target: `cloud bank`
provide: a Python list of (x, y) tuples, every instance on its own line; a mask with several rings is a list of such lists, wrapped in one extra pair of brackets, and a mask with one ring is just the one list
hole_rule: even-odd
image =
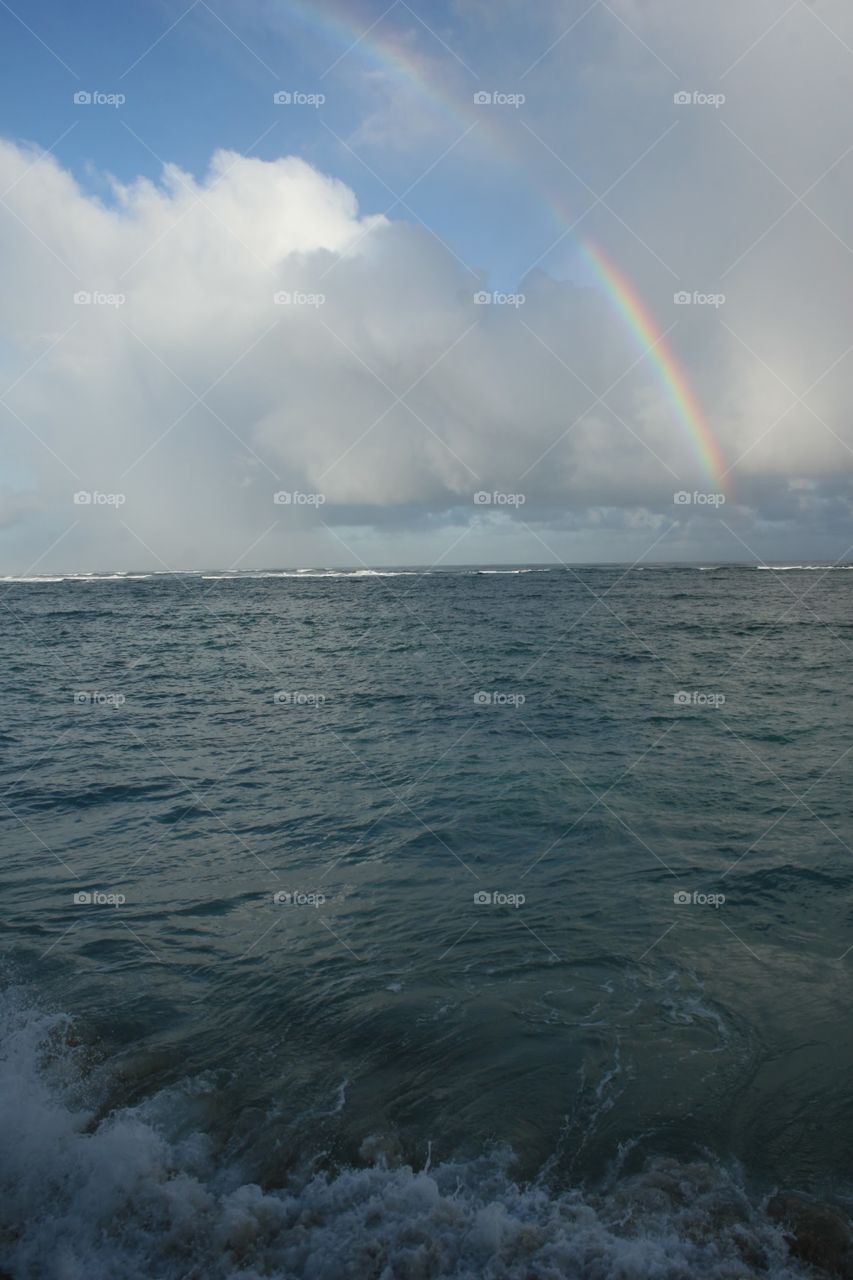
[[(639, 555), (667, 529), (665, 558), (767, 554), (838, 555), (851, 542), (850, 259), (843, 222), (853, 194), (844, 119), (826, 95), (827, 68), (849, 69), (850, 54), (810, 15), (797, 15), (724, 77), (727, 114), (700, 102), (677, 106), (675, 92), (719, 91), (722, 73), (749, 41), (744, 16), (709, 25), (700, 15), (674, 24), (672, 3), (641, 6), (623, 1), (605, 43), (591, 40), (576, 51), (586, 119), (622, 113), (626, 127), (603, 157), (572, 115), (560, 122), (551, 108), (560, 77), (546, 60), (529, 81), (527, 180), (546, 193), (555, 187), (546, 146), (567, 155), (598, 191), (673, 123), (677, 125), (611, 198), (615, 221), (588, 223), (600, 240), (606, 228), (685, 370), (731, 469), (725, 515), (745, 544), (720, 531), (720, 508), (674, 506), (672, 493), (715, 488), (651, 366), (596, 280), (579, 269), (555, 279), (544, 262), (504, 293), (482, 272), (472, 276), (449, 246), (414, 219), (361, 212), (351, 188), (296, 156), (262, 160), (218, 150), (200, 177), (168, 164), (156, 182), (113, 183), (106, 203), (91, 194), (51, 156), (10, 141), (0, 144), (0, 251), (8, 266), (0, 282), (5, 461), (0, 477), (2, 569), (181, 567), (342, 562), (346, 550), (386, 562), (433, 558), (469, 529), (453, 559), (603, 558)], [(800, 110), (794, 112), (777, 74), (781, 59), (799, 79)], [(385, 140), (389, 128), (371, 104), (371, 130)], [(637, 45), (637, 35), (660, 52), (661, 65)], [(726, 298), (720, 307), (693, 300), (707, 293)], [(674, 65), (691, 68), (684, 86)], [(613, 68), (623, 79), (614, 99)]]

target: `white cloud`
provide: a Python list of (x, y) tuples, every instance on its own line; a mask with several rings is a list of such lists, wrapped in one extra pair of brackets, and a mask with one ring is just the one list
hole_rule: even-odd
[[(622, 377), (640, 353), (599, 289), (558, 283), (537, 270), (520, 287), (524, 306), (475, 306), (475, 281), (425, 227), (359, 213), (352, 190), (295, 157), (269, 162), (218, 151), (200, 180), (170, 165), (157, 183), (145, 180), (114, 188), (109, 206), (90, 196), (53, 160), (9, 143), (0, 144), (0, 245), (8, 270), (0, 283), (6, 442), (1, 521), (5, 566), (22, 569), (78, 518), (53, 558), (77, 566), (152, 563), (214, 565), (235, 561), (274, 520), (278, 525), (251, 563), (329, 561), (335, 546), (317, 520), (351, 529), (375, 527), (370, 553), (393, 561), (396, 529), (433, 551), (437, 528), (458, 529), (468, 520), (480, 522), (471, 494), (478, 489), (525, 493), (524, 518), (560, 542), (561, 530), (588, 528), (590, 555), (613, 545), (602, 528), (640, 551), (663, 517), (683, 516), (673, 541), (696, 552), (707, 540), (710, 526), (695, 518), (672, 512), (674, 488), (709, 488), (709, 482), (648, 358)], [(763, 235), (794, 198), (747, 149), (752, 147), (798, 193), (841, 155), (847, 143), (819, 79), (828, 39), (833, 59), (850, 57), (809, 13), (780, 25), (781, 50), (803, 52), (796, 73), (812, 88), (810, 125), (801, 121), (783, 150), (773, 111), (790, 109), (771, 35), (749, 55), (750, 73), (726, 78), (731, 109), (673, 111), (673, 78), (613, 19), (583, 44), (583, 105), (564, 121), (547, 109), (566, 69), (551, 55), (530, 79), (528, 121), (603, 188), (674, 118), (679, 127), (611, 196), (614, 211), (636, 234), (600, 209), (587, 225), (627, 267), (662, 326), (676, 323), (671, 340), (736, 476), (735, 498), (756, 510), (756, 538), (776, 520), (812, 539), (831, 508), (833, 528), (843, 528), (853, 435), (847, 357), (852, 252), (843, 245), (852, 171), (843, 161), (809, 198)], [(716, 76), (763, 28), (755, 16), (671, 22), (673, 4), (614, 3), (614, 9), (697, 89), (713, 89)], [(726, 289), (721, 311), (674, 307), (675, 288)], [(74, 507), (74, 491), (125, 494), (122, 507)], [(274, 507), (276, 489), (323, 494), (326, 504)], [(626, 136), (610, 145), (610, 134), (588, 124), (622, 111)], [(615, 99), (612, 77), (594, 75), (599, 58), (629, 75)], [(124, 297), (123, 305), (74, 304), (75, 291)], [(528, 172), (548, 187), (547, 154), (529, 160)], [(677, 283), (638, 239), (677, 269)], [(820, 377), (807, 399), (813, 413), (795, 401)]]

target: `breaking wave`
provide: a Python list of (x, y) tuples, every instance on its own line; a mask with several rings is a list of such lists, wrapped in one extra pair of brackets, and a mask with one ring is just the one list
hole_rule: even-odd
[(15, 1276), (52, 1280), (137, 1280), (301, 1278), (308, 1280), (481, 1280), (610, 1280), (675, 1280), (766, 1276), (786, 1280), (811, 1274), (790, 1258), (783, 1234), (735, 1172), (710, 1162), (681, 1163), (661, 1158), (630, 1178), (614, 1171), (606, 1187), (595, 1192), (514, 1181), (512, 1154), (506, 1150), (414, 1168), (382, 1156), (380, 1141), (363, 1145), (364, 1165), (294, 1176), (276, 1188), (258, 1186), (249, 1172), (215, 1153), (211, 1140), (192, 1131), (190, 1099), (208, 1085), (198, 1081), (165, 1091), (136, 1106), (109, 1105), (108, 1068), (93, 1068), (68, 1016), (40, 1011), (14, 989), (0, 997), (3, 1154), (0, 1158), (2, 1264)]

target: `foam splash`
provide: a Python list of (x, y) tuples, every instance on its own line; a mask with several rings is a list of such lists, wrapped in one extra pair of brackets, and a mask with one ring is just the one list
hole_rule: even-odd
[(712, 1164), (659, 1160), (634, 1178), (615, 1179), (607, 1192), (554, 1191), (543, 1185), (520, 1185), (511, 1177), (512, 1153), (494, 1152), (476, 1159), (393, 1167), (373, 1149), (373, 1164), (295, 1180), (280, 1189), (264, 1189), (244, 1179), (239, 1168), (218, 1166), (203, 1135), (182, 1138), (194, 1086), (163, 1092), (144, 1104), (99, 1114), (96, 1089), (75, 1048), (71, 1019), (32, 1008), (16, 991), (0, 996), (0, 1123), (6, 1140), (0, 1162), (0, 1263), (15, 1275), (67, 1280), (104, 1276), (117, 1280), (203, 1276), (208, 1280), (258, 1280), (262, 1277), (397, 1280), (527, 1280), (611, 1280), (683, 1280), (687, 1276), (726, 1280), (758, 1275), (790, 1280), (809, 1274), (789, 1259), (782, 1233), (744, 1192), (736, 1176)]

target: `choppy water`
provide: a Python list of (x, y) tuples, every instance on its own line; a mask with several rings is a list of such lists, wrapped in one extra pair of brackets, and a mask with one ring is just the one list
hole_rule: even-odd
[(1, 731), (4, 934), (2, 1264), (17, 1276), (202, 1277), (728, 1277), (804, 1275), (764, 1205), (776, 1187), (843, 1201), (851, 1197), (853, 972), (850, 667), (853, 645), (850, 574), (818, 566), (779, 573), (711, 566), (436, 572), (34, 576), (0, 581), (0, 653), (7, 687)]

